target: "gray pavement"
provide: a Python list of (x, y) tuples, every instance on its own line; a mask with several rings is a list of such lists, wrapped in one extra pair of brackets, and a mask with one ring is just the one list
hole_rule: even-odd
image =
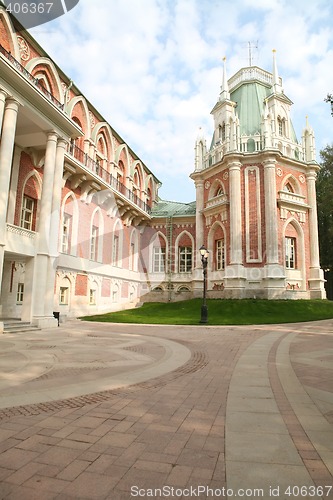
[(280, 498), (333, 498), (333, 319), (321, 322), (243, 327), (199, 327), (101, 324), (72, 321), (54, 330), (0, 335), (0, 499), (39, 500), (165, 498)]

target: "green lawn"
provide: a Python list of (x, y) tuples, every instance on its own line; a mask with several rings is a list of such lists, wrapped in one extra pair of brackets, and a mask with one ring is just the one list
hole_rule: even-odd
[[(235, 325), (285, 323), (311, 321), (333, 318), (333, 301), (321, 300), (256, 300), (252, 299), (236, 300), (225, 300), (213, 299), (207, 301), (208, 309), (208, 325)], [(138, 308), (117, 312), (83, 317), (80, 319), (88, 321), (122, 323), (135, 323), (192, 325), (196, 325), (200, 323), (201, 298), (192, 300), (170, 303), (146, 303)]]

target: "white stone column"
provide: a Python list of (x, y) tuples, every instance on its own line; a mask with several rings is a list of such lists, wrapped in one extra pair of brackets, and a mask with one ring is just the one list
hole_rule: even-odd
[(242, 264), (242, 217), (241, 210), (242, 206), (241, 197), (241, 180), (240, 173), (241, 163), (236, 161), (229, 164), (229, 176), (230, 194), (229, 198), (230, 204), (230, 264)]
[(309, 226), (310, 248), (310, 274), (309, 278), (310, 294), (311, 298), (325, 298), (326, 296), (324, 285), (324, 277), (323, 272), (320, 268), (319, 247), (317, 212), (316, 189), (315, 183), (316, 181), (316, 170), (318, 169), (317, 165), (313, 165), (306, 174), (307, 180), (308, 201), (309, 207)]
[(53, 302), (54, 287), (51, 291), (48, 281), (50, 246), (50, 233), (54, 178), (56, 157), (57, 137), (56, 132), (50, 132), (47, 137), (42, 192), (40, 206), (40, 215), (38, 228), (37, 251), (34, 268), (33, 297), (33, 322), (42, 327), (56, 326), (56, 321), (51, 314), (48, 305)]
[(7, 221), (10, 224), (14, 224), (15, 213), (16, 205), (17, 194), (19, 173), (20, 167), (20, 161), (22, 152), (22, 148), (15, 145), (14, 150), (12, 164), (11, 175), (10, 188), (8, 198)]
[(195, 257), (196, 267), (201, 266), (201, 262), (199, 258), (199, 248), (205, 244), (204, 237), (204, 216), (202, 212), (204, 208), (204, 180), (199, 179), (195, 181), (196, 193), (196, 247), (195, 251), (196, 253)]
[(278, 234), (277, 211), (276, 175), (275, 167), (276, 163), (276, 159), (268, 159), (263, 162), (264, 166), (264, 177), (265, 199), (265, 217), (266, 239), (266, 260), (267, 264), (279, 264), (278, 247)]
[(279, 244), (277, 199), (276, 182), (276, 160), (273, 158), (269, 158), (263, 161), (264, 169), (264, 187), (265, 209), (266, 252), (266, 258), (264, 286), (267, 299), (279, 298), (283, 295), (285, 287), (285, 276), (284, 267), (279, 261)]
[(13, 99), (8, 99), (6, 102), (2, 129), (0, 149), (0, 244), (4, 244), (5, 228), (7, 211), (9, 187), (10, 183), (12, 159), (13, 159), (14, 144), (19, 103)]
[(59, 139), (57, 144), (56, 151), (55, 169), (54, 176), (53, 188), (52, 197), (52, 205), (50, 227), (50, 253), (53, 257), (58, 255), (59, 228), (60, 218), (60, 209), (61, 201), (62, 185), (64, 162), (64, 157), (66, 145), (66, 141), (62, 139)]
[(1, 132), (2, 126), (4, 114), (5, 108), (5, 103), (7, 95), (7, 94), (4, 90), (0, 89), (0, 134)]
[(229, 170), (229, 199), (230, 221), (230, 260), (227, 252), (227, 260), (231, 262), (226, 266), (225, 273), (225, 298), (244, 298), (246, 278), (243, 262), (242, 235), (242, 205), (243, 203), (241, 193), (241, 168), (242, 164), (238, 161), (233, 161), (228, 164)]
[(0, 295), (1, 293), (2, 279), (4, 260), (4, 249), (6, 233), (6, 223), (9, 189), (15, 137), (16, 127), (19, 104), (15, 99), (10, 98), (6, 100), (3, 118), (0, 148)]
[(317, 213), (316, 190), (315, 184), (316, 180), (316, 173), (314, 169), (312, 169), (306, 174), (307, 180), (308, 202), (310, 206), (309, 213), (309, 225), (310, 247), (310, 268), (320, 268), (319, 253), (319, 241), (318, 232)]
[(49, 251), (50, 255), (48, 263), (47, 290), (53, 292), (48, 295), (48, 299), (45, 305), (45, 315), (52, 315), (54, 306), (54, 292), (55, 278), (58, 260), (59, 252), (60, 219), (60, 211), (61, 201), (62, 185), (64, 161), (64, 157), (66, 145), (66, 141), (60, 138), (57, 145), (54, 177), (52, 199), (52, 208), (50, 226), (50, 238)]

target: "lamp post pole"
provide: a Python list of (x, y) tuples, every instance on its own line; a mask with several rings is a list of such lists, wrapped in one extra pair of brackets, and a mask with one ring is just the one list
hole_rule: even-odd
[(202, 245), (199, 250), (200, 252), (203, 269), (203, 300), (201, 308), (201, 316), (200, 323), (205, 325), (208, 321), (208, 309), (206, 300), (207, 286), (207, 273), (208, 257), (209, 253), (207, 249)]

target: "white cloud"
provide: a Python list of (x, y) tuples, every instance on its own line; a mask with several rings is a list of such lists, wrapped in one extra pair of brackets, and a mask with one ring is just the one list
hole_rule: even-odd
[(213, 124), (210, 112), (218, 98), (222, 76), (222, 57), (226, 55), (229, 76), (248, 64), (248, 41), (253, 42), (253, 63), (271, 72), (272, 64), (272, 48), (277, 49), (278, 66), (286, 94), (294, 101), (293, 114), (296, 133), (300, 137), (307, 113), (317, 136), (317, 150), (330, 141), (328, 131), (332, 124), (329, 105), (323, 101), (327, 93), (333, 91), (333, 38), (331, 24), (333, 9), (327, 0), (314, 0), (305, 4), (302, 0), (234, 0), (136, 0), (81, 0), (78, 6), (66, 15), (48, 24), (32, 30), (38, 41), (91, 102), (163, 183), (162, 196), (190, 202), (195, 197), (193, 183), (187, 176), (194, 168), (194, 143), (199, 125), (208, 133), (208, 145)]

